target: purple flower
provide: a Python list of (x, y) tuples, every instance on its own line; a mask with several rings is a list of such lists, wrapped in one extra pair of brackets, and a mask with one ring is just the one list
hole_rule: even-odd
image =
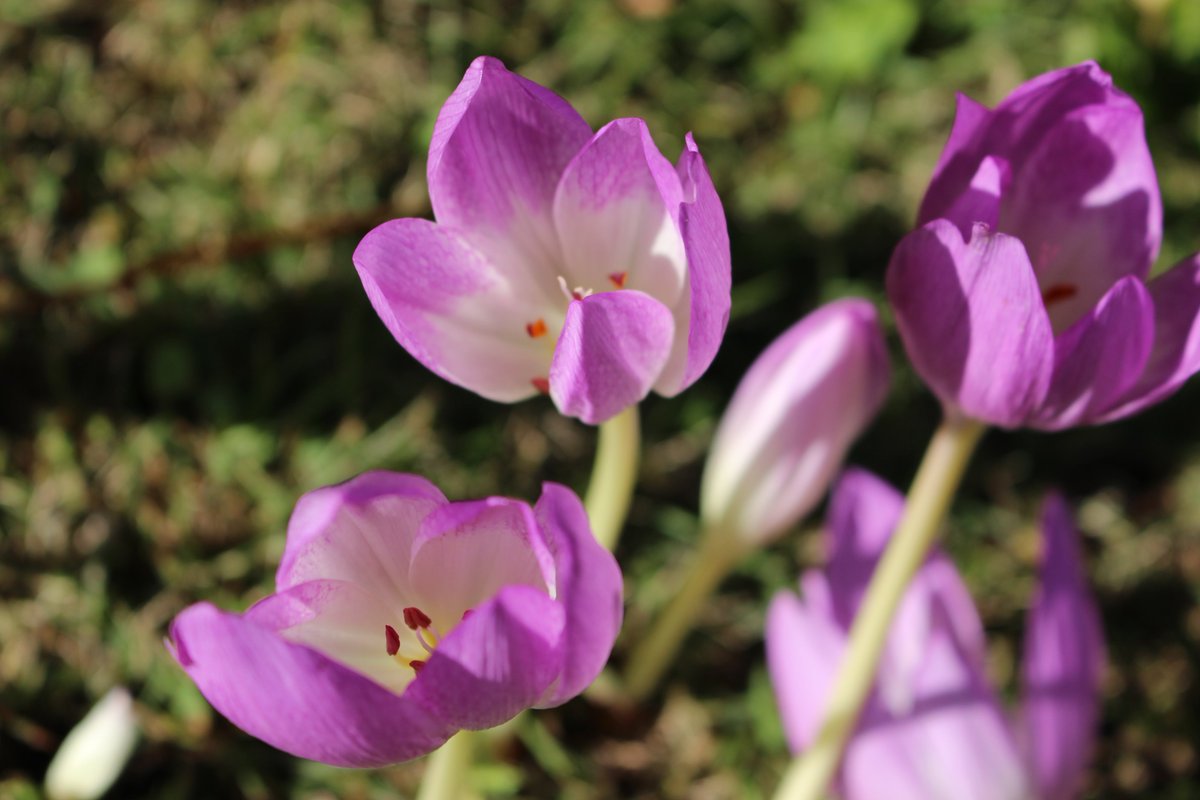
[(597, 424), (644, 398), (651, 389), (670, 397), (682, 391), (706, 371), (723, 337), (730, 306), (730, 253), (724, 214), (701, 155), (689, 134), (677, 166), (660, 155), (642, 119), (618, 119), (595, 132), (563, 98), (508, 70), (494, 58), (480, 57), (473, 62), (438, 117), (429, 151), (428, 184), (436, 222), (407, 218), (385, 223), (367, 234), (354, 253), (354, 263), (373, 306), (397, 341), (434, 373), (490, 399), (508, 403), (546, 392), (563, 413)]
[(877, 413), (886, 396), (890, 373), (886, 348), (873, 305), (864, 300), (853, 298), (833, 302), (809, 314), (774, 341), (747, 371), (719, 424), (706, 465), (701, 492), (701, 511), (707, 528), (726, 531), (741, 539), (763, 545), (797, 521), (819, 501), (842, 463), (847, 449)]
[(1161, 237), (1161, 203), (1139, 107), (1091, 62), (1041, 75), (1019, 87), (992, 111), (960, 95), (956, 121), (921, 207), (918, 228), (898, 245), (888, 270), (887, 289), (904, 342), (916, 369), (948, 408), (995, 425), (1053, 430), (1123, 418), (1167, 397), (1200, 367), (1200, 253), (1146, 283)]
[(622, 580), (614, 558), (594, 541), (582, 505), (570, 490), (549, 482), (535, 507), (505, 498), (450, 503), (430, 482), (412, 475), (376, 471), (308, 494), (299, 500), (290, 522), (275, 592), (239, 616), (200, 602), (183, 611), (171, 625), (169, 648), (212, 705), (243, 730), (293, 755), (340, 766), (378, 766), (416, 757), (435, 749), (459, 729), (482, 729), (500, 724), (526, 708), (559, 705), (584, 690), (605, 664), (622, 620)]
[[(906, 592), (891, 629), (875, 687), (844, 756), (837, 786), (844, 800), (1067, 800), (1077, 797), (1097, 721), (1100, 682), (1105, 656), (1098, 612), (1083, 573), (1077, 535), (1066, 503), (1055, 494), (1046, 501), (1042, 521), (1044, 547), (1039, 587), (1028, 617), (1022, 669), (1022, 702), (1015, 717), (1007, 717), (985, 675), (985, 638), (978, 614), (951, 561), (942, 552), (933, 552)], [(825, 572), (809, 571), (801, 578), (802, 599), (787, 591), (777, 595), (769, 609), (766, 634), (768, 664), (789, 743), (794, 752), (801, 752), (814, 740), (847, 639), (849, 627), (879, 556), (903, 509), (903, 498), (889, 486), (866, 472), (849, 471), (836, 487), (830, 510), (830, 559)]]

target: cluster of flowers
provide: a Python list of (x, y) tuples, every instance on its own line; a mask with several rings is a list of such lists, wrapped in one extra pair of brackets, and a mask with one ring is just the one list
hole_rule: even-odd
[[(730, 308), (730, 252), (724, 212), (699, 151), (689, 135), (676, 165), (661, 156), (641, 119), (619, 119), (594, 132), (564, 100), (488, 58), (479, 58), (440, 111), (427, 162), (434, 221), (400, 218), (365, 236), (353, 259), (372, 305), (398, 342), (433, 372), (490, 399), (509, 402), (546, 393), (562, 413), (599, 425), (654, 392), (674, 397), (705, 373), (723, 338)], [(622, 622), (622, 579), (616, 561), (593, 537), (583, 505), (568, 488), (548, 483), (535, 506), (502, 497), (452, 503), (420, 476), (375, 472), (303, 496), (292, 515), (275, 593), (240, 615), (198, 603), (171, 625), (170, 651), (214, 706), (242, 729), (292, 754), (337, 765), (376, 767), (434, 750), (458, 730), (494, 727), (525, 709), (559, 705), (581, 692), (604, 667)], [(1138, 106), (1091, 63), (1047, 73), (1021, 86), (993, 110), (960, 96), (956, 121), (920, 210), (919, 227), (900, 242), (887, 271), (887, 295), (911, 363), (954, 418), (1007, 428), (1060, 429), (1123, 418), (1173, 393), (1200, 365), (1200, 256), (1146, 281), (1161, 239), (1161, 205)], [(968, 592), (945, 554), (931, 553), (900, 602), (876, 683), (836, 781), (844, 798), (1070, 798), (1076, 793), (1095, 724), (1104, 645), (1068, 505), (1054, 495), (1044, 505), (1042, 576), (1025, 637), (1022, 710), (1010, 721), (985, 677), (983, 629)], [(779, 337), (747, 372), (715, 436), (701, 490), (704, 528), (747, 550), (782, 534), (818, 503), (839, 472), (847, 449), (882, 405), (890, 377), (883, 334), (871, 303), (846, 298), (817, 310)], [(768, 660), (788, 738), (796, 752), (811, 745), (863, 591), (905, 505), (893, 488), (853, 468), (839, 478), (829, 507), (829, 563), (773, 602), (766, 621)]]

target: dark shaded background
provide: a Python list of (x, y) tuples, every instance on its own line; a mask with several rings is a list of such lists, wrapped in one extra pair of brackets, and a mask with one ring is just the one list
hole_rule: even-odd
[[(428, 213), (423, 158), (436, 112), (474, 55), (488, 53), (567, 97), (595, 127), (615, 116), (643, 116), (671, 158), (693, 130), (725, 199), (734, 253), (734, 314), (724, 347), (706, 378), (680, 398), (645, 403), (646, 450), (640, 488), (619, 554), (630, 586), (629, 638), (667, 598), (692, 542), (698, 478), (710, 431), (742, 371), (768, 341), (817, 302), (853, 292), (880, 300), (889, 251), (908, 226), (952, 119), (955, 90), (992, 104), (1023, 79), (1043, 70), (1094, 57), (1143, 105), (1165, 200), (1167, 235), (1159, 270), (1200, 246), (1200, 3), (1189, 0), (1002, 2), (998, 0), (813, 0), (803, 3), (649, 0), (435, 4), (398, 0), (270, 3), (175, 0), (112, 3), (0, 0), (0, 744), (0, 797), (31, 798), (61, 737), (111, 684), (134, 690), (145, 738), (112, 797), (384, 798), (413, 791), (422, 764), (361, 773), (295, 761), (243, 735), (212, 712), (160, 645), (169, 618), (199, 598), (240, 609), (269, 591), (288, 513), (299, 492), (375, 467), (423, 472), (454, 498), (497, 492), (532, 498), (545, 477), (584, 487), (595, 432), (556, 415), (546, 401), (499, 407), (432, 377), (395, 345), (371, 311), (349, 261), (356, 240), (378, 220)], [(1200, 610), (1200, 426), (1195, 385), (1134, 421), (1053, 436), (993, 433), (983, 445), (955, 510), (951, 541), (992, 633), (994, 677), (1010, 690), (1037, 542), (1031, 523), (1046, 486), (1061, 485), (1078, 504), (1112, 651), (1100, 750), (1087, 798), (1200, 797)], [(472, 777), (491, 797), (760, 797), (772, 790), (787, 758), (761, 656), (765, 601), (819, 555), (809, 528), (754, 558), (722, 590), (662, 694), (640, 715), (622, 717), (581, 699), (526, 723)], [(855, 460), (905, 484), (937, 419), (937, 407), (906, 367), (893, 334), (898, 376), (886, 411), (854, 452)]]

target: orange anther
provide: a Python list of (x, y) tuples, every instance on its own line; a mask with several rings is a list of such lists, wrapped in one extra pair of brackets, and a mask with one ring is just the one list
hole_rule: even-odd
[(525, 327), (528, 335), (532, 338), (537, 338), (547, 334), (547, 327), (543, 319), (540, 318), (532, 322), (527, 323)]
[(550, 388), (548, 379), (543, 377), (540, 377), (531, 379), (532, 385), (541, 393), (545, 395), (549, 395)]
[(628, 273), (626, 272), (615, 272), (608, 275), (608, 277), (612, 284), (618, 289), (623, 289), (627, 281)]

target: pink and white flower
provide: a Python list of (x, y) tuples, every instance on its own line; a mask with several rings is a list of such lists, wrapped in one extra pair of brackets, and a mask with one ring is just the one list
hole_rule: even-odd
[(722, 340), (730, 309), (730, 254), (724, 212), (701, 156), (690, 134), (676, 166), (659, 153), (642, 119), (617, 119), (595, 133), (566, 100), (507, 69), (496, 58), (476, 58), (439, 114), (429, 151), (427, 181), (436, 222), (410, 218), (388, 221), (368, 233), (355, 251), (354, 262), (373, 307), (399, 343), (436, 374), (492, 400), (511, 402), (546, 393), (563, 413), (593, 424), (602, 422), (654, 391), (669, 397), (681, 392), (707, 370)]
[(242, 614), (224, 612), (205, 602), (186, 608), (172, 623), (168, 647), (212, 705), (243, 730), (293, 755), (340, 766), (378, 766), (413, 758), (435, 749), (459, 730), (498, 726), (526, 708), (557, 706), (581, 692), (598, 674), (608, 657), (622, 620), (622, 579), (614, 558), (594, 541), (582, 504), (568, 488), (548, 483), (535, 507), (505, 497), (450, 503), (432, 483), (414, 475), (375, 472), (304, 495), (295, 507), (276, 580), (277, 591)]

